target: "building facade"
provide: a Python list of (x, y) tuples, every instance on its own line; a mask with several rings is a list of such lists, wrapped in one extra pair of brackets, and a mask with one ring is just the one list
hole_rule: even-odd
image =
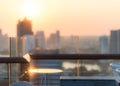
[(41, 49), (44, 50), (46, 48), (46, 44), (44, 31), (37, 31), (35, 36), (36, 40), (36, 47)]
[(18, 21), (17, 28), (17, 37), (21, 37), (28, 34), (31, 35), (33, 34), (32, 28), (32, 24), (31, 21), (26, 18), (25, 17), (22, 21), (20, 20)]
[(49, 49), (60, 49), (60, 32), (59, 31), (55, 31), (57, 32), (55, 33), (50, 34), (50, 36), (47, 40), (47, 44), (46, 48)]
[(108, 36), (101, 36), (99, 39), (99, 49), (101, 54), (108, 54), (109, 52), (109, 41)]
[(110, 36), (110, 53), (113, 54), (120, 54), (120, 30), (112, 30)]

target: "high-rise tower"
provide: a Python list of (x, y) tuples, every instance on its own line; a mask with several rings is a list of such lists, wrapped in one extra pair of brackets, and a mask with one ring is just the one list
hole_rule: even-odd
[(36, 36), (36, 47), (42, 49), (40, 50), (44, 50), (46, 48), (46, 44), (44, 31), (37, 31), (36, 34), (35, 38)]
[(26, 17), (22, 20), (19, 20), (17, 26), (17, 56), (23, 56), (23, 50), (22, 52), (23, 48), (23, 36), (28, 35), (33, 35), (32, 26), (32, 24), (30, 20), (29, 21)]
[(17, 26), (17, 37), (20, 37), (26, 35), (32, 35), (33, 33), (32, 29), (32, 25), (31, 21), (26, 18), (24, 18), (21, 22), (19, 19)]
[(120, 54), (120, 30), (113, 30), (111, 31), (110, 40), (110, 53), (113, 54)]
[(109, 52), (109, 40), (108, 36), (101, 36), (99, 39), (99, 50), (101, 54), (108, 54)]

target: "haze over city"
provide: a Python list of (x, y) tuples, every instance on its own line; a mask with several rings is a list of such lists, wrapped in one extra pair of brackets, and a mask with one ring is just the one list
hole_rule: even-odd
[(16, 36), (16, 26), (18, 22), (19, 19), (24, 19), (22, 18), (27, 17), (32, 20), (33, 26), (33, 31), (35, 32), (38, 30), (44, 30), (46, 34), (48, 34), (57, 30), (60, 30), (62, 36), (63, 35), (78, 35), (83, 36), (88, 35), (109, 35), (110, 30), (117, 29), (119, 29), (120, 27), (120, 16), (119, 18), (120, 13), (119, 11), (120, 7), (119, 2), (120, 4), (120, 0), (11, 0), (1, 0), (0, 3), (0, 28), (2, 29), (3, 33), (6, 33), (11, 36)]

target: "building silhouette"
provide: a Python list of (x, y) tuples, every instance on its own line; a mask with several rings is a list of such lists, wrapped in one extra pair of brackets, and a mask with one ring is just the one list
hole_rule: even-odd
[(7, 34), (3, 34), (1, 28), (0, 30), (0, 54), (9, 54), (9, 49), (8, 42), (9, 44), (9, 39)]
[(30, 20), (29, 21), (26, 17), (22, 20), (19, 20), (17, 26), (17, 56), (23, 56), (23, 50), (22, 52), (23, 48), (23, 41), (24, 41), (23, 37), (26, 35), (33, 35), (32, 26), (32, 24)]
[(41, 49), (44, 50), (46, 48), (46, 44), (44, 31), (37, 31), (35, 36), (36, 40), (36, 47)]
[(112, 30), (110, 36), (110, 53), (113, 54), (120, 54), (120, 30)]
[(22, 21), (20, 20), (18, 21), (17, 28), (17, 37), (21, 37), (25, 35), (32, 35), (33, 33), (32, 28), (32, 24), (30, 20), (29, 20), (25, 17)]
[(47, 40), (47, 46), (45, 46), (49, 49), (60, 49), (60, 31), (56, 31), (56, 33), (54, 33), (50, 34), (49, 38)]
[(109, 41), (108, 36), (101, 36), (99, 39), (99, 49), (101, 54), (108, 54), (109, 52)]

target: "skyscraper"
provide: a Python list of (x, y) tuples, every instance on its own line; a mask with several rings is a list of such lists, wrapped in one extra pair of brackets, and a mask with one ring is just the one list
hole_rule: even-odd
[(36, 34), (35, 38), (36, 36), (36, 47), (41, 49), (44, 50), (46, 46), (45, 39), (44, 31), (37, 31)]
[(17, 56), (23, 56), (22, 49), (23, 51), (23, 45), (22, 47), (23, 43), (23, 36), (28, 35), (33, 35), (32, 26), (32, 25), (31, 21), (26, 18), (22, 19), (24, 20), (19, 20), (17, 26)]
[(31, 52), (29, 51), (35, 50), (35, 39), (33, 35), (25, 35), (23, 38), (23, 46), (22, 44), (23, 49), (22, 52), (23, 50), (23, 55), (26, 55), (24, 54)]
[(99, 49), (101, 54), (105, 54), (109, 53), (109, 45), (108, 36), (101, 36), (99, 39)]
[(24, 18), (21, 22), (19, 19), (17, 26), (17, 37), (21, 37), (25, 35), (32, 35), (33, 33), (32, 29), (32, 25), (31, 21), (26, 18)]
[(120, 30), (112, 30), (110, 36), (110, 53), (113, 54), (120, 54)]

